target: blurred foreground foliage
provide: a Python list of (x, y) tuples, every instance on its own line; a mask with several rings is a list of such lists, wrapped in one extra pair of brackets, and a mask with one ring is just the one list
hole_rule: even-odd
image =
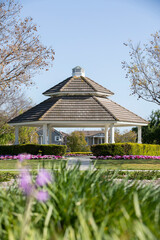
[[(160, 205), (159, 201), (160, 195), (160, 189), (155, 186), (149, 185), (144, 186), (137, 182), (130, 182), (126, 179), (120, 182), (116, 182), (116, 171), (112, 175), (108, 172), (100, 171), (79, 171), (79, 165), (71, 169), (66, 169), (66, 165), (62, 162), (59, 171), (52, 170), (53, 178), (53, 182), (47, 186), (50, 195), (50, 199), (45, 203), (39, 203), (35, 199), (31, 209), (30, 220), (27, 224), (27, 232), (25, 236), (26, 240), (40, 239), (45, 240), (52, 239), (59, 240), (63, 239), (72, 240), (100, 240), (104, 239), (111, 240), (141, 240), (160, 239)], [(0, 239), (7, 240), (16, 240), (21, 235), (26, 203), (26, 199), (16, 185), (9, 188), (0, 189)]]

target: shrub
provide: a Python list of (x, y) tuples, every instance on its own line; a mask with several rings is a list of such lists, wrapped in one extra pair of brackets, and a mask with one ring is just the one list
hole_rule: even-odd
[[(160, 177), (160, 172), (158, 171), (134, 171), (133, 172), (129, 172), (125, 173), (126, 174), (126, 176), (127, 174), (129, 179), (138, 180), (144, 180), (144, 179), (148, 180), (159, 179)], [(123, 173), (124, 174), (124, 171)]]
[(29, 153), (35, 155), (39, 154), (40, 153), (44, 155), (59, 155), (61, 156), (65, 154), (66, 152), (66, 148), (68, 148), (64, 145), (47, 145), (29, 144), (22, 144), (20, 145), (0, 145), (0, 155), (17, 155), (21, 153)]
[(17, 173), (5, 172), (0, 172), (0, 182), (6, 182), (12, 180), (10, 179), (14, 179), (17, 178), (18, 174)]
[(156, 156), (160, 155), (160, 145), (145, 144), (131, 143), (117, 143), (113, 144), (103, 144), (95, 145), (91, 146), (91, 150), (94, 156), (104, 156), (127, 155), (145, 155)]
[(132, 180), (155, 180), (160, 178), (160, 172), (156, 170), (140, 171), (131, 171), (133, 172), (125, 171), (120, 171), (111, 170), (104, 172), (104, 176), (107, 176), (108, 178), (112, 178), (114, 175), (116, 179), (122, 179), (126, 178)]
[(63, 145), (56, 145), (50, 144), (52, 145), (40, 145), (40, 150), (41, 150), (43, 155), (55, 155), (59, 156), (57, 155), (61, 156), (65, 154), (66, 152), (67, 146)]

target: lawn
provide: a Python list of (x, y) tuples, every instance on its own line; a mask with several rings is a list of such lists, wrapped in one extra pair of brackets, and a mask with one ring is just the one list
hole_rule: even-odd
[[(62, 160), (58, 160), (52, 159), (54, 160), (48, 159), (34, 159), (30, 160), (25, 160), (23, 164), (25, 166), (29, 167), (29, 168), (34, 170), (35, 168), (37, 171), (37, 168), (41, 168), (52, 169), (52, 168), (56, 169), (59, 165), (59, 164), (61, 161)], [(18, 165), (19, 161), (17, 160), (0, 160), (0, 170), (8, 169), (9, 170), (18, 169)]]
[[(140, 159), (136, 160), (102, 160), (92, 161), (93, 165), (95, 161), (95, 167), (98, 169), (109, 169), (116, 170), (114, 169), (127, 170), (160, 170), (160, 160), (150, 159), (149, 160), (145, 159)], [(64, 160), (60, 160), (42, 159), (34, 159), (30, 160), (26, 160), (23, 164), (31, 169), (35, 170), (38, 168), (43, 168), (50, 169), (55, 168), (53, 169), (58, 169), (61, 161), (65, 161)], [(18, 169), (18, 160), (0, 160), (0, 171), (5, 169), (12, 170)]]
[(150, 159), (149, 160), (145, 159), (140, 159), (136, 160), (130, 159), (132, 160), (98, 160), (94, 162), (96, 163), (95, 166), (96, 168), (105, 169), (112, 169), (129, 170), (160, 170), (160, 160)]

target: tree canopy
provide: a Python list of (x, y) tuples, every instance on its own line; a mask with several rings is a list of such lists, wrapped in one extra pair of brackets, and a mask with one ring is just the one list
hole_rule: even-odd
[(25, 19), (21, 19), (20, 16), (21, 6), (13, 0), (7, 0), (9, 1), (2, 0), (0, 3), (0, 90), (3, 91), (13, 85), (15, 89), (22, 85), (28, 86), (28, 85), (32, 84), (32, 78), (35, 73), (41, 69), (49, 70), (47, 69), (51, 64), (51, 62), (54, 58), (54, 52), (52, 48), (44, 46), (39, 40), (39, 36), (37, 30), (37, 26), (33, 22), (32, 17), (26, 17)]
[[(158, 111), (152, 111), (152, 112), (148, 119), (149, 123), (148, 126), (144, 127), (142, 127), (142, 141), (143, 143), (154, 144), (160, 144), (160, 110), (156, 110)], [(132, 129), (136, 132), (137, 132), (137, 128)]]
[(151, 41), (149, 41), (149, 43), (142, 46), (139, 43), (135, 48), (134, 46), (131, 40), (127, 44), (125, 43), (124, 45), (129, 47), (130, 51), (129, 53), (130, 57), (130, 62), (125, 62), (127, 61), (122, 62), (123, 69), (124, 68), (127, 72), (126, 77), (130, 79), (131, 84), (131, 88), (132, 94), (138, 96), (138, 98), (141, 98), (147, 101), (155, 103), (159, 105), (160, 105), (160, 33), (156, 31), (156, 33), (151, 35)]
[(88, 152), (90, 149), (88, 145), (87, 147), (87, 142), (86, 142), (84, 133), (83, 132), (76, 131), (72, 132), (68, 137), (67, 135), (67, 145), (70, 151), (73, 152)]
[(115, 129), (115, 142), (117, 143), (130, 142), (134, 142), (132, 143), (136, 142), (137, 136), (137, 134), (133, 131), (129, 130), (131, 131), (125, 130), (124, 132), (120, 133), (121, 132), (117, 129)]
[[(33, 104), (31, 100), (31, 99), (26, 98), (25, 94), (19, 91), (15, 92), (16, 91), (7, 91), (6, 94), (3, 91), (0, 100), (0, 107), (1, 105), (0, 112), (0, 144), (13, 144), (15, 139), (14, 132), (14, 127), (9, 126), (7, 123), (9, 121), (13, 118), (27, 110), (34, 105)], [(31, 143), (29, 142), (37, 143), (37, 135), (36, 131), (37, 129), (33, 127), (21, 127), (20, 129), (19, 138), (19, 142), (22, 143)]]
[[(30, 86), (33, 82), (33, 78), (34, 74), (38, 72), (42, 69), (47, 70), (51, 66), (54, 59), (54, 52), (52, 48), (44, 46), (40, 41), (40, 38), (38, 33), (36, 24), (34, 24), (32, 17), (27, 17), (21, 20), (20, 14), (22, 6), (15, 0), (2, 0), (0, 3), (0, 118), (0, 144), (13, 143), (14, 141), (14, 128), (9, 126), (7, 122), (21, 113), (29, 109), (32, 105), (30, 99), (26, 98), (24, 93), (20, 90), (22, 86)], [(27, 142), (36, 142), (36, 128), (21, 127), (19, 137), (20, 143)]]

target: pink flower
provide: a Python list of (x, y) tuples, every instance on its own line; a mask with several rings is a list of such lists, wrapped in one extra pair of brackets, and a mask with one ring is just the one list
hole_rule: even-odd
[(19, 161), (22, 162), (25, 160), (31, 159), (31, 155), (29, 154), (19, 154), (18, 157)]

